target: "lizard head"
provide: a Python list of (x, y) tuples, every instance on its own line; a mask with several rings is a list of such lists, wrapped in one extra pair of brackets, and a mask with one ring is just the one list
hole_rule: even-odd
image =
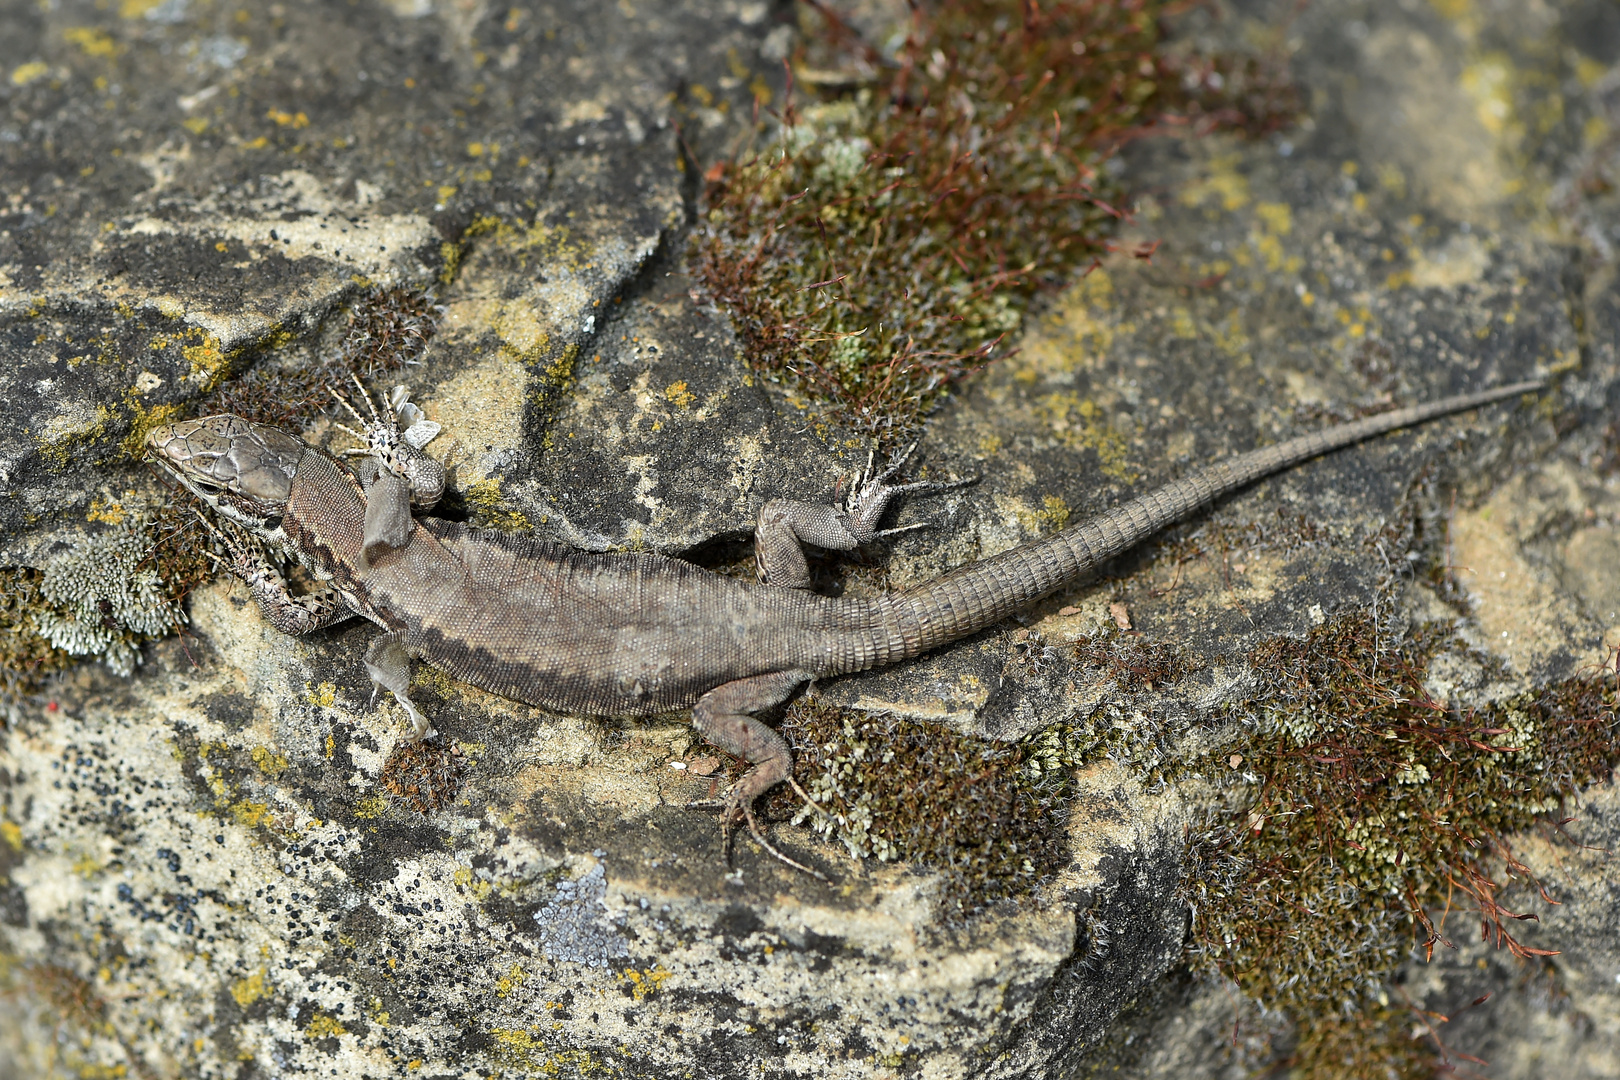
[(262, 535), (279, 530), (299, 461), (308, 448), (303, 441), (278, 429), (258, 424), (233, 415), (221, 414), (157, 427), (145, 438), (152, 456), (190, 490), (225, 517)]

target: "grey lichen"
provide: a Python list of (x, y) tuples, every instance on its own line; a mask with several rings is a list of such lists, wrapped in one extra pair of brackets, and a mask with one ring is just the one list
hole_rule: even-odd
[(128, 676), (139, 661), (139, 642), (165, 635), (185, 622), (184, 610), (169, 598), (155, 569), (150, 564), (151, 539), (143, 528), (125, 526), (85, 540), (46, 564), (39, 594), (44, 605), (34, 614), (38, 631), (51, 645), (76, 656), (98, 657), (115, 673)]
[(628, 944), (622, 932), (624, 916), (610, 912), (606, 904), (606, 883), (604, 867), (599, 863), (578, 879), (558, 882), (556, 896), (533, 917), (541, 928), (541, 940), (546, 955), (551, 959), (578, 963), (593, 967), (607, 967), (610, 960), (629, 958)]

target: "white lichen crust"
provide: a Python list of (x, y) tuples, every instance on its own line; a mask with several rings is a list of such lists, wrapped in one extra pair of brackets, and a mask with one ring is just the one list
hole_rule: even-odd
[(44, 602), (52, 606), (34, 614), (38, 630), (52, 645), (71, 654), (98, 658), (118, 675), (130, 675), (140, 658), (138, 647), (141, 640), (164, 636), (185, 622), (184, 610), (168, 598), (150, 557), (151, 537), (140, 527), (122, 527), (85, 540), (46, 564), (40, 592)]

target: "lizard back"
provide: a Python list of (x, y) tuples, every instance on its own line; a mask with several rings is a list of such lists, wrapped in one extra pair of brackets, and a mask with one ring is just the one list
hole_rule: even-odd
[(688, 707), (716, 684), (786, 669), (817, 674), (866, 666), (856, 654), (870, 620), (870, 602), (841, 600), (726, 577), (676, 559), (651, 554), (583, 552), (523, 535), (476, 529), (441, 519), (420, 519), (406, 544), (367, 563), (360, 556), (364, 532), (365, 499), (348, 468), (314, 449), (301, 460), (283, 525), (292, 541), (358, 612), (389, 629), (402, 631), (410, 653), (469, 684), (536, 706), (599, 715), (646, 715)]

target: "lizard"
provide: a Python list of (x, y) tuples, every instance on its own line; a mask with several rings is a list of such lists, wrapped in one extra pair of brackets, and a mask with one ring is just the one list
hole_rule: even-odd
[[(996, 624), (1041, 598), (1076, 583), (1150, 536), (1255, 481), (1374, 436), (1540, 389), (1535, 379), (1373, 415), (1210, 463), (1080, 522), (910, 588), (869, 597), (828, 597), (813, 592), (803, 544), (845, 552), (905, 530), (879, 527), (896, 497), (957, 486), (930, 482), (890, 483), (904, 456), (879, 473), (869, 466), (836, 506), (773, 497), (760, 507), (754, 535), (759, 581), (725, 576), (672, 557), (643, 553), (589, 553), (527, 535), (484, 530), (410, 511), (429, 509), (444, 487), (444, 468), (421, 448), (438, 429), (406, 401), (401, 387), (356, 435), (367, 444), (346, 452), (363, 460), (357, 468), (287, 432), (225, 413), (159, 426), (146, 437), (150, 455), (250, 541), (227, 540), (230, 571), (247, 583), (267, 620), (283, 633), (304, 634), (359, 614), (382, 628), (363, 661), (377, 688), (389, 690), (411, 717), (418, 740), (430, 729), (408, 695), (410, 663), (417, 659), (482, 689), (548, 710), (597, 716), (648, 716), (689, 709), (697, 733), (750, 766), (717, 804), (726, 841), (740, 823), (774, 857), (822, 878), (775, 848), (763, 837), (752, 810), (757, 799), (780, 782), (792, 783), (792, 752), (783, 737), (756, 715), (784, 703), (809, 682), (908, 660)], [(299, 596), (261, 554), (265, 548), (295, 560), (325, 587)]]

